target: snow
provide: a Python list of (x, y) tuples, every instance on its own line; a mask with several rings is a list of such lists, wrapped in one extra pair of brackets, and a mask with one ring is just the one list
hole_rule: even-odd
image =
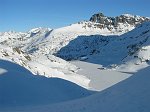
[[(32, 29), (28, 32), (24, 33), (11, 31), (12, 32), (6, 32), (0, 33), (0, 112), (24, 112), (81, 112), (96, 112), (100, 111), (105, 112), (130, 112), (128, 111), (137, 112), (149, 112), (150, 110), (149, 104), (150, 100), (149, 98), (150, 94), (149, 87), (150, 89), (149, 75), (150, 69), (149, 65), (150, 55), (150, 22), (144, 23), (136, 27), (136, 25), (131, 25), (127, 23), (118, 23), (117, 27), (111, 29), (111, 30), (106, 27), (100, 28), (96, 27), (98, 23), (87, 21), (76, 23), (65, 27), (52, 30), (48, 28), (38, 28)], [(131, 15), (126, 14), (126, 15), (130, 20)], [(136, 16), (135, 19), (139, 19), (142, 17)], [(65, 61), (67, 60), (72, 60), (69, 62)]]
[(34, 75), (29, 71), (23, 67), (11, 62), (3, 60), (0, 60), (0, 112), (2, 108), (14, 107), (15, 106), (27, 106), (39, 105), (56, 103), (76, 99), (90, 95), (94, 93), (95, 92), (89, 91), (77, 85), (66, 80), (55, 78), (48, 78), (41, 76)]
[(66, 60), (69, 60), (80, 59), (80, 57), (87, 57), (86, 61), (85, 59), (84, 61), (92, 63), (99, 64), (103, 65), (104, 67), (108, 67), (112, 65), (112, 64), (116, 64), (118, 66), (132, 62), (132, 63), (136, 63), (139, 62), (140, 64), (146, 61), (147, 60), (149, 60), (149, 56), (150, 54), (149, 50), (150, 40), (149, 42), (150, 34), (150, 26), (149, 22), (139, 25), (139, 26), (133, 30), (129, 32), (119, 36), (104, 36), (100, 35), (84, 36), (80, 36), (77, 38), (71, 41), (70, 42), (69, 44), (59, 50), (56, 55)]
[(4, 69), (0, 69), (0, 75), (5, 73), (8, 72)]
[(130, 17), (134, 18), (134, 15), (130, 14), (122, 14), (123, 16)]
[(44, 28), (40, 27), (38, 28), (34, 28), (28, 31), (28, 33), (35, 33), (42, 32), (40, 31), (45, 29), (50, 31), (52, 29), (48, 28)]
[[(136, 112), (149, 112), (150, 108), (149, 104), (150, 98), (149, 99), (150, 93), (150, 89), (149, 91), (150, 85), (149, 79), (150, 77), (149, 73), (150, 71), (150, 67), (148, 67), (144, 69), (139, 71), (134, 75), (131, 77), (105, 90), (90, 96), (76, 100), (50, 105), (44, 105), (29, 107), (25, 107), (11, 108), (11, 112), (18, 112), (16, 111), (23, 112), (27, 112), (25, 111), (32, 112), (48, 112), (46, 111), (55, 112), (96, 112), (100, 111), (105, 112), (111, 112), (109, 111), (116, 112), (131, 112), (129, 111)], [(9, 112), (10, 109), (8, 108), (6, 109), (4, 109), (3, 112)]]
[(122, 71), (110, 70), (102, 70), (98, 68), (101, 68), (102, 66), (98, 64), (94, 64), (86, 62), (80, 61), (74, 61), (70, 63), (77, 65), (76, 66), (80, 68), (80, 69), (77, 73), (85, 76), (90, 79), (89, 88), (92, 90), (101, 91), (107, 88), (112, 86), (113, 85), (114, 85), (119, 82), (126, 79), (126, 78), (130, 78), (128, 77), (132, 76), (132, 74), (126, 73), (120, 72)]
[(24, 67), (29, 70), (35, 75), (41, 75), (47, 77), (55, 77), (64, 79), (70, 81), (79, 85), (85, 88), (89, 88), (89, 84), (90, 80), (84, 76), (77, 74), (76, 72), (78, 68), (75, 66), (63, 60), (52, 55), (46, 56), (40, 54), (34, 55), (29, 55), (23, 52), (19, 49), (14, 49), (7, 46), (0, 46), (0, 55), (1, 59), (8, 60), (12, 62), (14, 62)]

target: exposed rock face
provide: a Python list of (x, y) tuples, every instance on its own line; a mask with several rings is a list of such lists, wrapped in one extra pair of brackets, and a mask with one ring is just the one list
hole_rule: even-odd
[(135, 15), (125, 14), (115, 17), (108, 17), (106, 16), (102, 13), (97, 13), (99, 14), (94, 14), (90, 19), (91, 23), (92, 22), (98, 23), (98, 26), (104, 26), (102, 27), (106, 26), (104, 27), (109, 26), (109, 27), (112, 26), (117, 27), (119, 23), (120, 25), (120, 23), (122, 24), (126, 24), (135, 26), (144, 22), (149, 21), (150, 21), (150, 18), (146, 17), (139, 16)]

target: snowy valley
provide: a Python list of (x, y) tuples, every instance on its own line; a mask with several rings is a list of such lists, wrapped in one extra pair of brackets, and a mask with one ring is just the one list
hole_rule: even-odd
[[(0, 32), (0, 112), (26, 112), (96, 112), (100, 111), (105, 112), (150, 112), (150, 98), (149, 100), (150, 93), (149, 75), (150, 71), (150, 18), (135, 15), (125, 14), (115, 17), (108, 17), (101, 13), (93, 15), (88, 21), (84, 21), (73, 24), (72, 25), (56, 29), (44, 28), (36, 28), (26, 32), (17, 32), (13, 31), (7, 32)], [(126, 108), (122, 107), (126, 106)]]

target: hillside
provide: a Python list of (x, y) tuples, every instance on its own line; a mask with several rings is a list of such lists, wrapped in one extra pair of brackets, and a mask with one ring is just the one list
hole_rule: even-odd
[[(94, 35), (106, 35), (104, 36), (113, 35), (120, 35), (132, 30), (133, 29), (138, 25), (142, 23), (150, 20), (150, 18), (146, 17), (139, 16), (127, 14), (123, 15), (121, 15), (117, 17), (110, 17), (100, 15), (98, 16), (100, 17), (95, 19), (104, 18), (106, 19), (99, 21), (101, 22), (93, 21), (90, 18), (90, 21), (84, 21), (73, 24), (72, 24), (69, 26), (64, 27), (52, 30), (50, 34), (39, 44), (35, 44), (31, 46), (30, 45), (30, 49), (26, 49), (26, 51), (31, 52), (32, 50), (33, 54), (35, 52), (41, 52), (44, 54), (54, 54), (58, 52), (61, 48), (67, 45), (68, 45), (69, 42), (75, 39), (79, 36), (83, 36), (83, 35), (87, 36)], [(114, 24), (112, 20), (114, 18), (115, 18), (116, 23)], [(111, 24), (106, 23), (105, 21), (109, 21)], [(94, 18), (93, 15), (91, 18)]]
[(34, 75), (29, 71), (23, 67), (19, 66), (19, 65), (8, 61), (0, 60), (0, 111), (2, 111), (1, 109), (10, 107), (19, 106), (29, 106), (38, 105), (49, 104), (67, 101), (71, 100), (76, 99), (90, 95), (95, 92), (93, 92), (89, 91), (77, 85), (66, 80), (61, 79), (57, 78), (47, 78), (42, 76), (36, 75), (37, 76)]
[(133, 61), (134, 64), (138, 64), (143, 63), (150, 60), (150, 54), (149, 50), (150, 40), (149, 42), (150, 34), (150, 22), (143, 23), (145, 24), (140, 25), (131, 31), (122, 35), (118, 36), (104, 36), (100, 35), (84, 36), (80, 36), (77, 38), (73, 40), (66, 46), (61, 49), (56, 54), (57, 56), (66, 60), (73, 60), (77, 59), (78, 60), (82, 60), (82, 58), (85, 58), (86, 59), (82, 61), (84, 61), (92, 63), (100, 64), (104, 66), (104, 67), (108, 67), (114, 64), (118, 65), (123, 64), (125, 64), (131, 61)]
[(66, 61), (56, 57), (52, 55), (47, 56), (41, 55), (43, 54), (31, 55), (26, 53), (20, 49), (16, 47), (16, 48), (9, 47), (7, 46), (1, 45), (0, 48), (0, 59), (7, 60), (15, 63), (18, 64), (27, 69), (35, 75), (41, 75), (47, 77), (54, 77), (61, 78), (66, 80), (71, 81), (78, 84), (79, 85), (83, 87), (88, 88), (88, 84), (90, 80), (85, 77), (81, 75), (79, 75), (75, 72), (79, 69), (74, 65), (73, 65)]
[(44, 105), (29, 107), (31, 106), (26, 107), (22, 107), (14, 108), (16, 107), (4, 109), (3, 112), (9, 112), (11, 108), (11, 112), (18, 112), (18, 110), (21, 112), (27, 112), (25, 111), (32, 112), (48, 112), (46, 111), (53, 112), (95, 112), (100, 111), (107, 112), (111, 111), (116, 112), (128, 112), (132, 111), (141, 112), (149, 112), (150, 109), (149, 104), (150, 98), (149, 100), (150, 90), (149, 91), (150, 86), (149, 82), (150, 74), (149, 76), (150, 68), (148, 67), (144, 69), (139, 71), (133, 76), (101, 92), (95, 94), (88, 97), (76, 100), (63, 103), (56, 104), (50, 105)]
[(42, 28), (41, 27), (32, 29), (26, 32), (17, 32), (13, 31), (5, 32), (0, 32), (0, 112), (76, 112), (99, 112), (97, 111), (108, 112), (110, 111), (115, 112), (150, 112), (149, 104), (150, 100), (149, 98), (150, 94), (149, 78), (150, 66), (149, 68), (150, 60), (150, 18), (135, 15), (125, 14), (115, 17), (108, 17), (101, 13), (93, 15), (89, 20), (80, 22), (64, 27), (56, 29)]
[(115, 17), (108, 17), (101, 13), (100, 14), (96, 14), (91, 17), (89, 21), (84, 21), (73, 24), (72, 24), (69, 26), (64, 27), (56, 29), (44, 28), (39, 27), (39, 28), (32, 29), (26, 32), (25, 33), (12, 31), (8, 32), (1, 32), (0, 35), (0, 43), (3, 45), (7, 45), (13, 47), (18, 47), (22, 49), (22, 50), (31, 54), (36, 52), (44, 54), (51, 54), (55, 53), (61, 49), (63, 47), (67, 45), (70, 41), (75, 39), (79, 36), (86, 35), (84, 36), (97, 35), (107, 35), (105, 36), (112, 35), (120, 35), (132, 30), (133, 29), (138, 25), (142, 23), (150, 20), (150, 18), (148, 17), (144, 17), (135, 15), (125, 14)]

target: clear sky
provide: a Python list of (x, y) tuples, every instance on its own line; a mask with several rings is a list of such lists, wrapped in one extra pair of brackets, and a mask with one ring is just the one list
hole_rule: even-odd
[(56, 28), (65, 26), (83, 20), (89, 20), (89, 19), (92, 15), (96, 13), (101, 12), (108, 16), (116, 16), (122, 14), (127, 13), (150, 17), (150, 0), (0, 0), (0, 31), (7, 31), (11, 30), (20, 31), (26, 31), (32, 28), (39, 27), (45, 27)]

